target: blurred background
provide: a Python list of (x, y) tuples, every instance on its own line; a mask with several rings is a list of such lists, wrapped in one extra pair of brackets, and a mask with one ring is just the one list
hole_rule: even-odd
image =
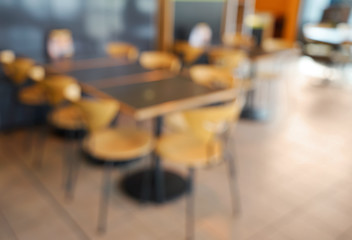
[(58, 0), (0, 0), (0, 240), (76, 239), (109, 239), (162, 240), (167, 239), (238, 240), (352, 240), (352, 112), (352, 27), (351, 0)]

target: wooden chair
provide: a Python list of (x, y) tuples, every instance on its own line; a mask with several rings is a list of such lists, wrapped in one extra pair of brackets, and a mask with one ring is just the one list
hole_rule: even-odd
[(30, 70), (34, 65), (35, 61), (29, 58), (19, 57), (20, 58), (16, 58), (12, 61), (3, 64), (3, 69), (5, 74), (11, 81), (17, 85), (20, 85), (24, 83), (28, 78), (28, 74)]
[(43, 81), (46, 75), (46, 73), (44, 67), (43, 67), (39, 65), (36, 65), (34, 66), (30, 69), (28, 74), (29, 78), (35, 82), (39, 82)]
[(244, 51), (225, 48), (215, 48), (210, 50), (208, 54), (210, 63), (214, 64), (230, 72), (234, 75), (236, 75), (236, 78), (241, 78), (241, 85), (244, 91), (247, 91), (253, 88), (253, 84), (247, 73), (245, 71), (250, 64), (250, 62), (247, 55)]
[[(49, 125), (69, 139), (79, 137), (83, 134), (85, 130), (85, 126), (82, 117), (81, 111), (74, 105), (68, 102), (67, 96), (71, 96), (70, 99), (79, 99), (81, 96), (81, 92), (80, 87), (76, 80), (70, 76), (60, 75), (55, 75), (51, 76), (47, 76), (43, 81), (38, 84), (44, 89), (45, 99), (52, 107), (54, 109), (49, 113), (47, 118)], [(37, 165), (41, 165), (42, 161), (42, 153), (41, 156), (37, 158), (35, 162)]]
[[(207, 64), (201, 64), (199, 65), (193, 65), (189, 70), (189, 74), (192, 80), (196, 83), (212, 89), (238, 88), (239, 88), (243, 85), (241, 80), (234, 77), (232, 72), (225, 68)], [(177, 112), (167, 115), (165, 118), (165, 124), (169, 130), (174, 131), (181, 130), (185, 130), (186, 123), (183, 112)]]
[[(73, 85), (74, 86), (80, 88), (76, 79), (70, 76), (66, 75), (50, 75), (45, 78), (43, 82), (44, 88), (45, 86), (48, 102), (53, 106), (58, 106), (67, 100), (67, 91), (71, 91)], [(81, 97), (80, 96), (80, 91), (78, 95), (77, 93), (77, 98)]]
[(223, 47), (217, 47), (219, 48), (214, 48), (210, 50), (209, 50), (208, 54), (210, 63), (226, 67), (230, 67), (234, 68), (238, 67), (241, 62), (246, 60), (249, 58), (248, 57), (247, 53), (242, 50)]
[(235, 48), (233, 47), (251, 48), (254, 46), (254, 40), (251, 36), (240, 34), (242, 33), (235, 33), (231, 34), (224, 34), (222, 38), (222, 41), (224, 45), (230, 47)]
[(227, 140), (229, 137), (230, 127), (233, 122), (237, 122), (241, 110), (241, 106), (237, 100), (236, 101), (223, 105), (202, 108), (183, 112), (183, 114), (187, 124), (187, 128), (183, 131), (163, 135), (158, 140), (156, 147), (156, 151), (163, 160), (178, 164), (189, 168), (189, 184), (187, 205), (186, 228), (186, 235), (187, 239), (194, 239), (194, 201), (193, 180), (196, 169), (208, 167), (212, 165), (219, 164), (223, 159), (227, 160), (230, 179), (230, 189), (232, 200), (234, 213), (239, 210), (237, 198), (238, 198), (235, 183), (235, 174), (234, 163), (230, 153), (226, 149)]
[(73, 101), (78, 101), (81, 97), (81, 89), (76, 79), (69, 76), (63, 75), (55, 75), (51, 76), (48, 76), (43, 82), (45, 89), (46, 96), (47, 100), (53, 109), (48, 116), (48, 121), (49, 125), (55, 129), (59, 133), (70, 139), (73, 138), (82, 138), (86, 130), (86, 126), (83, 120), (82, 113), (76, 105), (71, 103)]
[(75, 79), (69, 76), (63, 75), (54, 75), (52, 76), (48, 76), (43, 82), (44, 88), (45, 86), (46, 97), (50, 105), (54, 107), (53, 111), (49, 114), (48, 119), (49, 124), (55, 128), (55, 129), (60, 130), (67, 132), (74, 131), (83, 131), (85, 128), (84, 123), (82, 120), (81, 112), (78, 107), (73, 104), (63, 104), (68, 101), (67, 97), (69, 93), (71, 96), (70, 101), (75, 97), (77, 101), (81, 96), (81, 92), (80, 87)]
[(232, 72), (229, 69), (213, 65), (209, 65), (203, 64), (205, 65), (195, 65), (190, 68), (189, 71), (190, 76), (192, 80), (198, 84), (203, 85), (209, 88), (221, 89), (228, 88), (238, 87), (240, 83), (239, 84), (239, 80), (234, 77)]
[[(43, 87), (45, 94), (45, 99), (53, 108), (46, 118), (50, 126), (64, 137), (66, 146), (65, 152), (73, 152), (75, 147), (80, 142), (76, 139), (82, 139), (86, 131), (86, 127), (81, 110), (74, 104), (70, 102), (77, 101), (81, 98), (81, 89), (76, 79), (65, 75), (53, 75), (51, 76), (46, 76), (44, 80), (38, 83), (39, 85)], [(76, 179), (76, 173), (78, 170), (78, 166), (79, 162), (73, 157), (66, 154), (63, 158), (63, 163), (67, 166), (63, 176), (65, 187), (65, 194), (66, 198), (73, 198), (73, 190), (74, 182)], [(43, 154), (48, 133), (43, 128), (39, 145), (41, 146), (39, 155), (37, 155), (33, 162), (35, 166), (42, 166)]]
[(190, 65), (197, 61), (205, 51), (204, 47), (196, 47), (189, 44), (188, 42), (184, 41), (177, 41), (174, 46), (174, 52), (180, 55), (181, 55), (183, 61), (186, 65)]
[[(14, 93), (10, 103), (11, 105), (9, 108), (11, 112), (8, 114), (10, 119), (9, 120), (10, 123), (14, 123), (16, 120), (16, 112), (18, 108), (17, 103), (23, 104), (27, 106), (40, 106), (46, 104), (43, 87), (39, 84), (34, 84), (30, 86), (26, 87), (22, 86), (29, 80), (37, 82), (41, 81), (44, 77), (44, 70), (41, 66), (35, 65), (35, 61), (33, 59), (21, 57), (16, 58), (15, 54), (12, 51), (6, 50), (1, 52), (0, 53), (0, 60), (2, 64), (5, 76), (13, 83), (14, 89)], [(34, 110), (32, 108), (31, 112)]]
[(133, 128), (125, 128), (117, 127), (109, 128), (109, 125), (118, 112), (120, 107), (119, 102), (111, 99), (83, 99), (75, 103), (81, 110), (90, 133), (83, 141), (83, 151), (90, 157), (99, 163), (103, 163), (105, 167), (100, 208), (98, 219), (98, 232), (104, 232), (106, 228), (108, 201), (110, 193), (111, 175), (111, 170), (113, 166), (120, 167), (132, 162), (137, 159), (147, 156), (152, 150), (154, 146), (154, 141), (152, 135), (148, 132)]
[(179, 59), (174, 55), (170, 53), (158, 51), (148, 51), (142, 53), (139, 60), (141, 66), (147, 69), (162, 69), (171, 71), (175, 72), (179, 72), (181, 68), (181, 64)]
[(2, 50), (4, 51), (0, 51), (0, 63), (3, 65), (9, 64), (13, 62), (15, 59), (15, 55), (13, 51), (9, 50)]
[[(247, 79), (243, 79), (239, 77), (235, 76), (233, 69), (228, 67), (220, 66), (205, 64), (191, 66), (189, 70), (189, 74), (192, 80), (198, 84), (214, 89), (235, 88), (239, 89), (239, 93), (242, 94), (243, 91), (248, 91), (252, 86), (251, 82)], [(165, 117), (165, 124), (169, 130), (174, 131), (181, 130), (185, 129), (186, 122), (184, 116), (182, 112), (179, 112), (170, 114)]]
[[(5, 50), (0, 52), (0, 61), (3, 66), (5, 75), (17, 86), (22, 85), (28, 78), (36, 82), (39, 82), (43, 80), (45, 76), (45, 72), (44, 68), (38, 65), (35, 65), (35, 61), (29, 58), (16, 58), (15, 54), (10, 50)], [(45, 104), (45, 99), (43, 86), (40, 84), (34, 84), (34, 85), (20, 89), (19, 88), (17, 92), (19, 101), (23, 104), (32, 106), (36, 106)]]
[(44, 85), (41, 82), (44, 80), (45, 76), (45, 71), (43, 67), (38, 65), (32, 66), (28, 73), (28, 78), (35, 82), (35, 83), (30, 86), (20, 89), (18, 93), (18, 98), (20, 102), (20, 103), (31, 106), (36, 106), (43, 105), (47, 104), (47, 102)]
[(134, 62), (138, 59), (139, 53), (139, 51), (136, 46), (133, 45), (128, 43), (122, 42), (110, 42), (112, 43), (108, 43), (105, 49), (108, 55), (114, 58), (124, 58), (132, 62)]

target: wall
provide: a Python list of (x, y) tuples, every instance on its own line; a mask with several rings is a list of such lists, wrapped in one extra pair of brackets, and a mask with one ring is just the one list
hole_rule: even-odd
[(45, 36), (50, 29), (57, 28), (69, 28), (73, 33), (77, 55), (82, 57), (89, 55), (97, 54), (102, 52), (104, 44), (110, 41), (115, 40), (129, 41), (138, 45), (143, 49), (153, 48), (155, 40), (155, 15), (157, 7), (157, 0), (0, 0), (0, 49), (10, 48), (21, 54), (27, 55), (39, 59), (43, 59), (44, 48), (43, 50)]

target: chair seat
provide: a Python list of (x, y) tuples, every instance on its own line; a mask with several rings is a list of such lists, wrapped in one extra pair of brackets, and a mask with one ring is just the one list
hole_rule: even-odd
[(67, 105), (69, 106), (60, 107), (54, 110), (49, 116), (49, 121), (51, 125), (59, 129), (66, 130), (80, 130), (85, 129), (85, 124), (83, 121), (82, 113), (78, 107), (74, 105)]
[(164, 121), (167, 129), (172, 131), (175, 132), (179, 131), (183, 131), (187, 130), (188, 126), (188, 124), (183, 115), (182, 112), (179, 112), (175, 113), (169, 114), (164, 117)]
[(146, 155), (151, 152), (154, 146), (154, 142), (153, 138), (151, 134), (147, 132), (133, 128), (117, 128), (113, 129), (108, 129), (97, 131), (92, 133), (84, 139), (83, 144), (83, 150), (95, 159), (103, 161), (122, 162), (128, 160), (132, 160)]
[(204, 167), (208, 165), (217, 163), (221, 160), (222, 150), (222, 144), (218, 141), (214, 141), (212, 144), (201, 141), (192, 135), (185, 132), (186, 133), (181, 133), (165, 135), (160, 138), (157, 143), (156, 150), (159, 155), (164, 159), (162, 160), (170, 161), (179, 164), (185, 165), (188, 167)]
[(42, 105), (47, 103), (45, 92), (45, 90), (43, 86), (39, 84), (37, 84), (27, 87), (24, 88), (19, 91), (19, 93), (18, 97), (20, 102), (27, 105), (34, 105), (34, 106), (38, 105)]

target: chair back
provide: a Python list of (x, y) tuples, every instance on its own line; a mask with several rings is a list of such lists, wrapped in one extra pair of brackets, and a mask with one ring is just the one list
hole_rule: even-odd
[(66, 75), (54, 75), (46, 77), (41, 83), (44, 85), (48, 101), (50, 104), (55, 106), (60, 104), (66, 100), (73, 101), (77, 101), (81, 96), (81, 92), (80, 87), (76, 79)]
[(86, 125), (90, 131), (94, 131), (102, 129), (107, 128), (119, 111), (120, 105), (116, 100), (110, 99), (82, 99), (75, 103), (79, 108), (82, 112), (84, 119)]
[(225, 67), (232, 68), (232, 69), (238, 67), (241, 62), (246, 60), (247, 59), (247, 55), (244, 51), (240, 50), (236, 50), (225, 48), (216, 48), (208, 52), (208, 54), (210, 63)]
[(183, 59), (183, 62), (187, 64), (191, 64), (198, 60), (198, 59), (204, 52), (204, 47), (197, 47), (190, 45), (188, 42), (184, 41), (177, 41), (174, 46), (174, 50), (176, 53), (181, 55)]
[(36, 82), (39, 82), (44, 80), (45, 76), (45, 71), (44, 67), (37, 65), (36, 65), (32, 67), (31, 68), (29, 71), (28, 75), (30, 79)]
[(202, 141), (207, 142), (211, 141), (216, 135), (224, 133), (228, 128), (229, 124), (237, 121), (240, 115), (241, 107), (240, 101), (236, 100), (226, 104), (222, 105), (206, 107), (187, 111), (183, 112), (184, 117), (187, 123), (188, 127), (195, 136)]
[(242, 33), (235, 33), (231, 34), (227, 33), (222, 37), (222, 41), (224, 45), (231, 47), (241, 47), (250, 48), (254, 46), (254, 40), (251, 36), (240, 34)]
[(18, 85), (23, 83), (27, 80), (30, 69), (34, 66), (35, 62), (35, 61), (29, 58), (16, 58), (15, 60), (9, 63), (4, 64), (3, 68), (4, 70), (5, 75), (10, 79), (16, 84), (18, 84)]
[(16, 58), (14, 52), (10, 50), (2, 50), (4, 51), (0, 51), (0, 63), (4, 65), (12, 63), (15, 59)]
[(211, 88), (223, 88), (221, 89), (227, 88), (231, 88), (236, 86), (236, 81), (232, 73), (229, 69), (225, 68), (218, 67), (214, 65), (209, 65), (203, 64), (205, 65), (195, 65), (191, 67), (189, 71), (191, 79), (198, 84)]
[(143, 52), (140, 57), (140, 63), (142, 67), (149, 69), (163, 69), (172, 71), (176, 72), (180, 72), (181, 64), (178, 58), (173, 54), (165, 52), (157, 51), (146, 51), (148, 52)]
[(137, 60), (139, 53), (137, 47), (131, 44), (122, 42), (110, 42), (112, 43), (108, 43), (105, 49), (107, 54), (112, 57), (115, 58), (125, 58), (133, 62)]

